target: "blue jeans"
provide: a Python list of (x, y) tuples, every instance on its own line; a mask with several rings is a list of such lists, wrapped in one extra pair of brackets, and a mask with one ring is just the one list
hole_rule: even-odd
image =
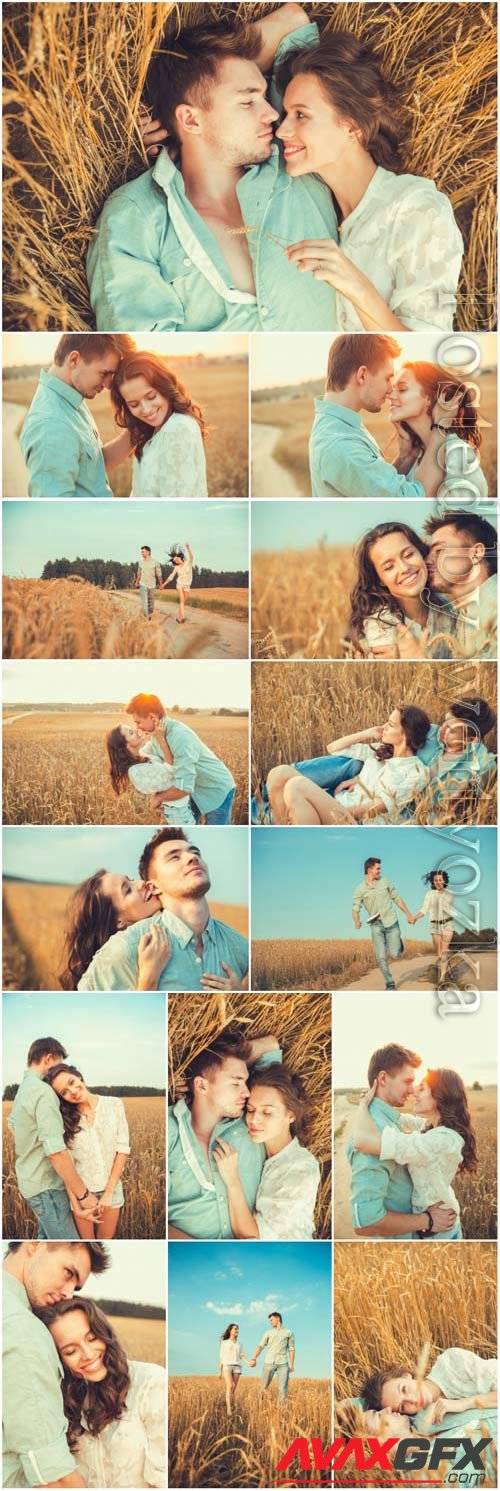
[[(342, 755), (325, 755), (302, 761), (292, 763), (294, 769), (333, 796), (336, 788), (343, 782), (355, 778), (360, 772), (364, 763), (360, 760)], [(261, 823), (261, 817), (258, 800), (252, 796), (251, 805), (251, 823)], [(261, 801), (267, 811), (269, 809), (269, 801), (267, 785), (263, 784), (261, 791)], [(271, 816), (268, 821), (273, 821)]]
[(38, 1221), (38, 1240), (70, 1240), (78, 1239), (79, 1235), (74, 1222), (67, 1193), (64, 1189), (49, 1189), (28, 1198), (27, 1203), (33, 1210)]
[(264, 1366), (261, 1375), (261, 1392), (266, 1391), (274, 1375), (277, 1377), (279, 1400), (286, 1401), (288, 1389), (289, 1373), (289, 1366), (285, 1364), (282, 1365), (276, 1365)]
[(228, 793), (220, 805), (216, 808), (205, 814), (205, 822), (207, 825), (224, 824), (231, 824), (232, 810), (236, 793), (236, 789), (234, 786)]
[(380, 918), (376, 921), (372, 923), (370, 927), (372, 942), (376, 961), (384, 978), (385, 984), (395, 987), (393, 979), (387, 961), (388, 956), (396, 959), (404, 950), (399, 924), (397, 920), (388, 927), (384, 926)]
[(139, 588), (140, 590), (140, 597), (144, 614), (148, 618), (153, 613), (155, 598), (155, 592), (154, 588), (149, 588), (141, 584)]

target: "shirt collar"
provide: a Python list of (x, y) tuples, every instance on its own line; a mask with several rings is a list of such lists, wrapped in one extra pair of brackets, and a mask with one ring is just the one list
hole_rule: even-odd
[(356, 428), (360, 427), (362, 422), (360, 413), (352, 410), (340, 404), (333, 400), (328, 400), (324, 398), (318, 398), (314, 400), (317, 413), (328, 418), (334, 418)]
[(74, 407), (78, 409), (81, 405), (83, 401), (83, 395), (62, 380), (42, 369), (40, 373), (40, 384), (49, 389)]
[[(194, 938), (198, 937), (182, 919), (164, 907), (159, 918), (169, 933), (173, 934), (179, 943), (184, 949)], [(202, 934), (203, 940), (207, 935), (214, 944), (215, 942), (215, 935), (213, 919), (210, 915), (208, 923)]]
[(31, 1306), (27, 1292), (24, 1285), (8, 1271), (4, 1268), (2, 1272), (3, 1284), (3, 1289), (13, 1294), (26, 1309), (31, 1312)]
[(496, 590), (497, 580), (497, 575), (490, 575), (483, 583), (477, 586), (475, 590), (462, 600), (457, 600), (453, 602), (454, 607), (459, 615), (461, 610), (466, 610), (471, 604), (478, 607), (483, 600), (485, 595), (489, 597), (490, 594)]
[(388, 172), (383, 168), (378, 165), (361, 199), (356, 206), (348, 216), (339, 226), (339, 236), (340, 239), (343, 231), (347, 232), (353, 222), (363, 215), (367, 205), (370, 210), (372, 204), (372, 198), (376, 196), (383, 182), (384, 177), (395, 174)]
[(375, 1109), (377, 1116), (378, 1116), (394, 1126), (400, 1126), (400, 1110), (396, 1109), (377, 1096), (375, 1097), (370, 1105), (370, 1109)]

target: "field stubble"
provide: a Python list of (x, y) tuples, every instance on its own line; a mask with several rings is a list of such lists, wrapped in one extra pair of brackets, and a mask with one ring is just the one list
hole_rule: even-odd
[[(76, 576), (63, 579), (43, 579), (3, 578), (3, 653), (5, 658), (89, 659), (190, 657), (198, 655), (204, 641), (202, 628), (194, 639), (186, 638), (181, 652), (171, 643), (164, 629), (148, 625), (141, 613), (137, 590), (110, 593)], [(247, 590), (234, 587), (200, 588), (194, 607), (207, 612), (207, 635), (210, 628), (210, 612), (240, 620), (247, 617)], [(133, 613), (129, 615), (127, 607), (121, 608), (121, 599), (133, 603)]]
[(291, 1378), (286, 1413), (280, 1412), (273, 1383), (264, 1397), (260, 1398), (258, 1382), (244, 1378), (238, 1387), (236, 1411), (229, 1426), (225, 1407), (223, 1386), (220, 1378), (194, 1377), (169, 1377), (169, 1436), (170, 1452), (169, 1485), (176, 1487), (272, 1487), (276, 1482), (276, 1465), (294, 1438), (317, 1436), (325, 1447), (330, 1443), (331, 1425), (330, 1384), (328, 1380)]

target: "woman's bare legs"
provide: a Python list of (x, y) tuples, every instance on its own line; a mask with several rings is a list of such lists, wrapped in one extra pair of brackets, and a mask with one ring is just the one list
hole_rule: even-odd
[(176, 618), (179, 624), (185, 621), (185, 607), (186, 591), (181, 587), (179, 587), (177, 592), (179, 597), (179, 616)]
[(92, 1220), (84, 1217), (73, 1212), (73, 1219), (79, 1235), (82, 1239), (91, 1240), (96, 1238), (97, 1234), (96, 1230), (97, 1224)]
[(437, 938), (437, 947), (439, 962), (439, 981), (443, 982), (446, 976), (448, 965), (448, 955), (450, 944), (453, 934), (453, 926), (451, 931), (442, 932)]
[(267, 778), (267, 786), (272, 813), (276, 823), (286, 825), (289, 820), (286, 805), (284, 799), (284, 790), (285, 786), (291, 778), (303, 779), (293, 766), (285, 764), (271, 768)]
[(323, 789), (307, 778), (297, 773), (288, 779), (283, 788), (283, 797), (287, 815), (287, 821), (293, 825), (343, 824), (356, 822), (351, 814)]
[(115, 1234), (118, 1222), (121, 1207), (110, 1207), (104, 1209), (100, 1221), (96, 1224), (96, 1228), (95, 1237), (102, 1240), (106, 1239), (111, 1240)]
[(226, 1406), (228, 1417), (231, 1417), (233, 1409), (234, 1397), (237, 1385), (237, 1381), (240, 1374), (234, 1374), (229, 1366), (223, 1365), (223, 1374), (225, 1386), (225, 1392)]

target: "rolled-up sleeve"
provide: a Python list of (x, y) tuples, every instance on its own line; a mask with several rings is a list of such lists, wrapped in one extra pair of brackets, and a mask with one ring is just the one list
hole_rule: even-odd
[(385, 1166), (371, 1156), (363, 1155), (357, 1151), (353, 1154), (352, 1163), (351, 1204), (352, 1221), (355, 1228), (363, 1228), (382, 1221), (387, 1212), (386, 1199), (389, 1182), (389, 1173)]
[(37, 1131), (37, 1135), (46, 1156), (64, 1151), (66, 1147), (64, 1139), (64, 1130), (62, 1116), (58, 1103), (54, 1104), (54, 1095), (50, 1087), (40, 1084), (40, 1093), (36, 1099), (34, 1107), (34, 1115)]
[(116, 1107), (117, 1135), (116, 1133), (116, 1152), (127, 1155), (130, 1154), (130, 1142), (129, 1131), (124, 1104), (119, 1098), (115, 1099)]
[(352, 903), (352, 910), (359, 912), (363, 903), (363, 890), (361, 886), (358, 886), (355, 890), (353, 894)]
[(426, 498), (424, 485), (418, 480), (413, 481), (398, 472), (395, 466), (378, 455), (376, 450), (361, 441), (357, 442), (355, 449), (350, 450), (345, 440), (336, 441), (335, 435), (320, 455), (320, 472), (322, 479), (332, 487), (332, 491), (339, 492), (345, 496), (380, 498), (389, 497)]
[(51, 1367), (49, 1354), (41, 1350), (39, 1354), (33, 1348), (33, 1340), (16, 1341), (15, 1346), (4, 1353), (3, 1372), (3, 1411), (4, 1447), (7, 1452), (18, 1456), (28, 1486), (45, 1486), (68, 1475), (77, 1468), (66, 1439), (67, 1423), (63, 1411), (61, 1390), (56, 1366)]

